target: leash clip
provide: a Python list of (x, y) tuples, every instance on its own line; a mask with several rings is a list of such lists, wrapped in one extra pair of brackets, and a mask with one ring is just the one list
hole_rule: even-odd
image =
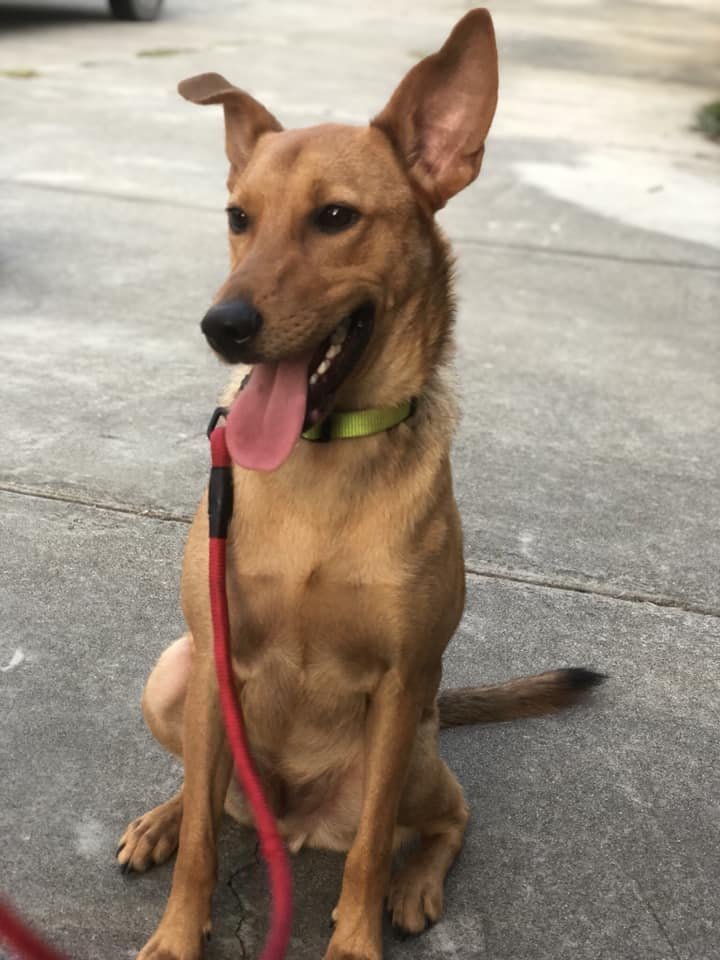
[(226, 417), (229, 411), (227, 407), (221, 406), (216, 407), (211, 416), (206, 432), (208, 439), (216, 427), (221, 417)]
[(228, 409), (219, 405), (212, 414), (207, 430), (211, 451), (211, 465), (208, 496), (209, 534), (211, 539), (223, 539), (227, 538), (233, 507), (233, 490), (232, 467), (225, 439), (225, 427), (218, 427), (218, 420), (227, 415)]

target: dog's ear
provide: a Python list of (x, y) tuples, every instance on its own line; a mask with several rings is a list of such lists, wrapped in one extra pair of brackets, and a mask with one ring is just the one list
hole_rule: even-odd
[(423, 59), (407, 74), (382, 112), (371, 123), (385, 132), (401, 155), (411, 177), (435, 210), (442, 208), (449, 199), (475, 179), (480, 170), (486, 137), (494, 115), (497, 100), (498, 80), (497, 53), (491, 15), (486, 9), (473, 9), (459, 21), (440, 51)]
[(247, 162), (258, 138), (266, 132), (281, 131), (282, 127), (275, 117), (261, 104), (245, 92), (236, 87), (219, 74), (206, 73), (180, 81), (178, 91), (186, 100), (203, 105), (221, 103), (224, 109), (226, 154), (230, 163), (228, 186), (231, 190), (235, 179)]

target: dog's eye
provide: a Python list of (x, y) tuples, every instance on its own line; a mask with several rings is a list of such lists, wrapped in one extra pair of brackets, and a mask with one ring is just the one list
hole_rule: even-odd
[(239, 234), (245, 232), (249, 226), (249, 218), (245, 211), (238, 207), (229, 207), (227, 210), (229, 226), (232, 233)]
[(338, 204), (329, 204), (314, 212), (313, 220), (316, 227), (323, 232), (330, 234), (340, 232), (352, 226), (360, 217), (360, 212), (351, 207)]

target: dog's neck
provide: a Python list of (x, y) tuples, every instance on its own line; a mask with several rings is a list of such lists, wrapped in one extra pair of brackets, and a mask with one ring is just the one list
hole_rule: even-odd
[[(430, 379), (412, 417), (387, 432), (354, 439), (340, 439), (325, 443), (300, 440), (289, 459), (278, 470), (268, 473), (235, 469), (235, 481), (239, 500), (252, 503), (254, 511), (272, 518), (279, 503), (291, 505), (298, 516), (304, 516), (308, 522), (343, 529), (342, 515), (362, 512), (364, 504), (386, 504), (389, 523), (411, 524), (415, 504), (427, 504), (430, 489), (450, 483), (450, 447), (457, 419), (456, 405), (448, 369), (438, 369)], [(403, 491), (402, 508), (394, 512), (393, 505), (399, 490)], [(407, 494), (411, 489), (416, 491), (414, 496)]]
[(417, 402), (416, 397), (397, 405), (349, 412), (332, 411), (322, 420), (302, 433), (302, 438), (316, 442), (328, 442), (340, 439), (356, 439), (377, 434), (392, 429), (413, 415)]

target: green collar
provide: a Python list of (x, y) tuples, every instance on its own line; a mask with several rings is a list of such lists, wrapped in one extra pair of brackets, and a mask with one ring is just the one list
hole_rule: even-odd
[(409, 418), (415, 411), (416, 401), (414, 398), (396, 406), (345, 412), (332, 412), (322, 421), (301, 434), (305, 440), (324, 442), (339, 439), (361, 438), (389, 430)]

